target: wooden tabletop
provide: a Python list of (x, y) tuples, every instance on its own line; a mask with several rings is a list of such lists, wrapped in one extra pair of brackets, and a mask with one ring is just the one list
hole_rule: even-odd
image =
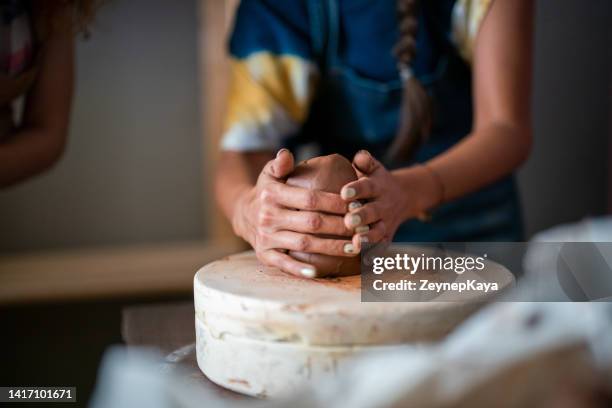
[(191, 293), (194, 273), (203, 265), (239, 250), (243, 247), (234, 241), (219, 242), (195, 241), (189, 242), (148, 245), (79, 249), (0, 255), (0, 305), (13, 304), (29, 304), (36, 302), (71, 301), (122, 297), (183, 295)]

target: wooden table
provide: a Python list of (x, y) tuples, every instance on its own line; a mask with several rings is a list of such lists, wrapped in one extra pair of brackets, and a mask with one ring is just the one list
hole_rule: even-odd
[(89, 248), (0, 255), (0, 306), (49, 302), (55, 302), (143, 297), (176, 296), (192, 293), (194, 273), (203, 265), (244, 248), (241, 244), (234, 241), (195, 241), (160, 244), (124, 246), (103, 248)]
[(195, 379), (197, 383), (207, 390), (224, 399), (233, 400), (245, 400), (258, 401), (257, 399), (239, 394), (221, 387), (212, 382), (202, 373), (197, 365), (195, 349), (194, 307), (193, 300), (183, 302), (162, 303), (130, 306), (122, 310), (122, 319), (121, 328), (122, 338), (128, 346), (146, 346), (156, 348), (163, 354), (168, 356), (167, 360), (175, 361), (183, 367), (191, 380)]

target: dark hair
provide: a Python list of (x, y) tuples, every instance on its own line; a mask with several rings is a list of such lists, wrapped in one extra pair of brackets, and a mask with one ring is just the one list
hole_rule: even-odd
[(416, 37), (418, 21), (417, 16), (418, 0), (397, 0), (397, 6), (399, 33), (399, 39), (393, 50), (394, 54), (398, 61), (398, 67), (403, 84), (402, 102), (399, 115), (399, 123), (395, 138), (388, 150), (386, 160), (389, 164), (410, 159), (415, 152), (426, 140), (431, 130), (432, 120), (432, 111), (430, 98), (423, 86), (413, 74), (411, 68), (416, 52)]

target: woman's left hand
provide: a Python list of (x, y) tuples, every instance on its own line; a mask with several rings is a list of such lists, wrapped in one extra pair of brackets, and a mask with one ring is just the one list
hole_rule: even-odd
[(349, 210), (344, 219), (346, 227), (355, 230), (353, 245), (360, 249), (363, 243), (374, 243), (384, 241), (391, 241), (400, 224), (423, 213), (437, 202), (440, 192), (434, 177), (423, 165), (416, 165), (411, 167), (390, 172), (367, 151), (363, 150), (357, 153), (352, 161), (358, 176), (358, 180), (347, 184), (341, 189), (341, 197), (349, 203)]

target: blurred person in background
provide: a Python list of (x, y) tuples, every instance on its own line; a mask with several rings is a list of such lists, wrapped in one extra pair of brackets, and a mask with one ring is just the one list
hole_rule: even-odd
[[(0, 0), (0, 188), (16, 184), (44, 171), (58, 161), (66, 145), (74, 79), (74, 45), (76, 33), (85, 31), (92, 19), (97, 6), (96, 0)], [(15, 102), (23, 96), (23, 111), (20, 119), (16, 121)]]

